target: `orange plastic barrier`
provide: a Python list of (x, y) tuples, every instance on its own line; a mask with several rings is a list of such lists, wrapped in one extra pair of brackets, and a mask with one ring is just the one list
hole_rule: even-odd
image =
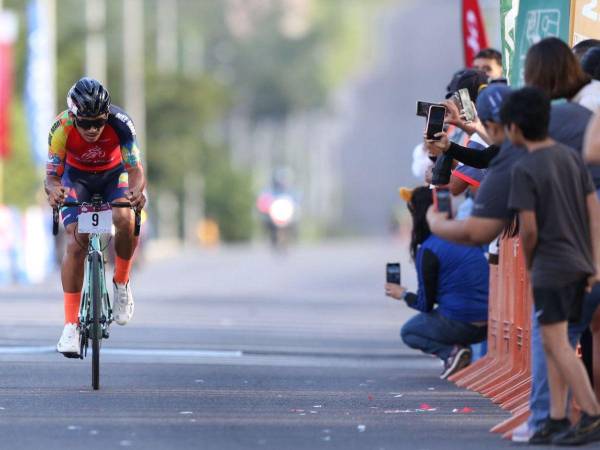
[(509, 432), (526, 420), (529, 415), (528, 401), (531, 388), (530, 367), (530, 343), (532, 299), (522, 252), (518, 238), (506, 238), (501, 240), (499, 248), (499, 264), (490, 266), (490, 292), (488, 322), (488, 353), (484, 358), (449, 378), (459, 386), (479, 392), (483, 395), (490, 398), (504, 409), (511, 411), (514, 415), (495, 427), (490, 431), (501, 433)]

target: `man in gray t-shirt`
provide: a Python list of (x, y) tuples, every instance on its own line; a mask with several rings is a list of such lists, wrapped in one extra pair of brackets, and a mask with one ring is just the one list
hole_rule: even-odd
[[(598, 282), (596, 268), (600, 266), (600, 209), (591, 177), (579, 154), (548, 137), (548, 127), (550, 116), (550, 100), (538, 89), (529, 87), (516, 91), (506, 99), (501, 109), (501, 120), (512, 143), (526, 148), (527, 152), (513, 168), (509, 207), (519, 213), (519, 236), (532, 281), (534, 303), (547, 363), (550, 392), (550, 415), (543, 425), (530, 439), (530, 443), (552, 443), (562, 445), (580, 445), (600, 439), (600, 409), (583, 364), (571, 349), (567, 333), (568, 321), (579, 321), (585, 291)], [(572, 428), (566, 415), (567, 391), (569, 387), (583, 412), (579, 423)]]

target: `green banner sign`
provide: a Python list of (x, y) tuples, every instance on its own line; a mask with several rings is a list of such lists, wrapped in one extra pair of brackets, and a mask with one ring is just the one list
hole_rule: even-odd
[(527, 52), (530, 46), (538, 42), (545, 37), (556, 36), (569, 43), (570, 9), (570, 0), (501, 0), (501, 25), (503, 54), (505, 65), (505, 73), (511, 85), (516, 87), (524, 85), (524, 65)]

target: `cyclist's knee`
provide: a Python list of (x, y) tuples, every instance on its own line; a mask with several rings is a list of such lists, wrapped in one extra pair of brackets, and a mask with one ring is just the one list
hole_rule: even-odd
[(129, 231), (132, 226), (132, 215), (130, 210), (124, 208), (119, 211), (113, 212), (113, 223), (116, 229), (120, 231)]
[(66, 251), (67, 255), (80, 259), (84, 258), (87, 252), (87, 236), (76, 233), (75, 228), (75, 224), (71, 224), (66, 227)]

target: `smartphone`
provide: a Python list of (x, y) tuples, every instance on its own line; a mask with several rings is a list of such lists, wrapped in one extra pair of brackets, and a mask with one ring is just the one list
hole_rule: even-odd
[(435, 134), (443, 131), (444, 120), (446, 111), (446, 109), (444, 106), (436, 105), (431, 105), (428, 113), (427, 120), (426, 133), (427, 139), (434, 140), (439, 140), (439, 137), (434, 137)]
[(436, 188), (434, 194), (434, 202), (436, 209), (440, 212), (444, 212), (448, 213), (448, 217), (450, 218), (452, 217), (452, 213), (451, 196), (450, 191), (446, 188)]
[(468, 89), (464, 88), (458, 91), (460, 101), (465, 118), (466, 122), (470, 122), (474, 120), (476, 116), (476, 112), (471, 101)]
[(416, 115), (419, 116), (423, 117), (427, 117), (429, 112), (429, 108), (433, 105), (439, 106), (443, 106), (440, 104), (422, 101), (417, 101), (416, 106)]
[(400, 263), (386, 263), (386, 279), (387, 283), (390, 283), (399, 285), (401, 284), (401, 280)]

